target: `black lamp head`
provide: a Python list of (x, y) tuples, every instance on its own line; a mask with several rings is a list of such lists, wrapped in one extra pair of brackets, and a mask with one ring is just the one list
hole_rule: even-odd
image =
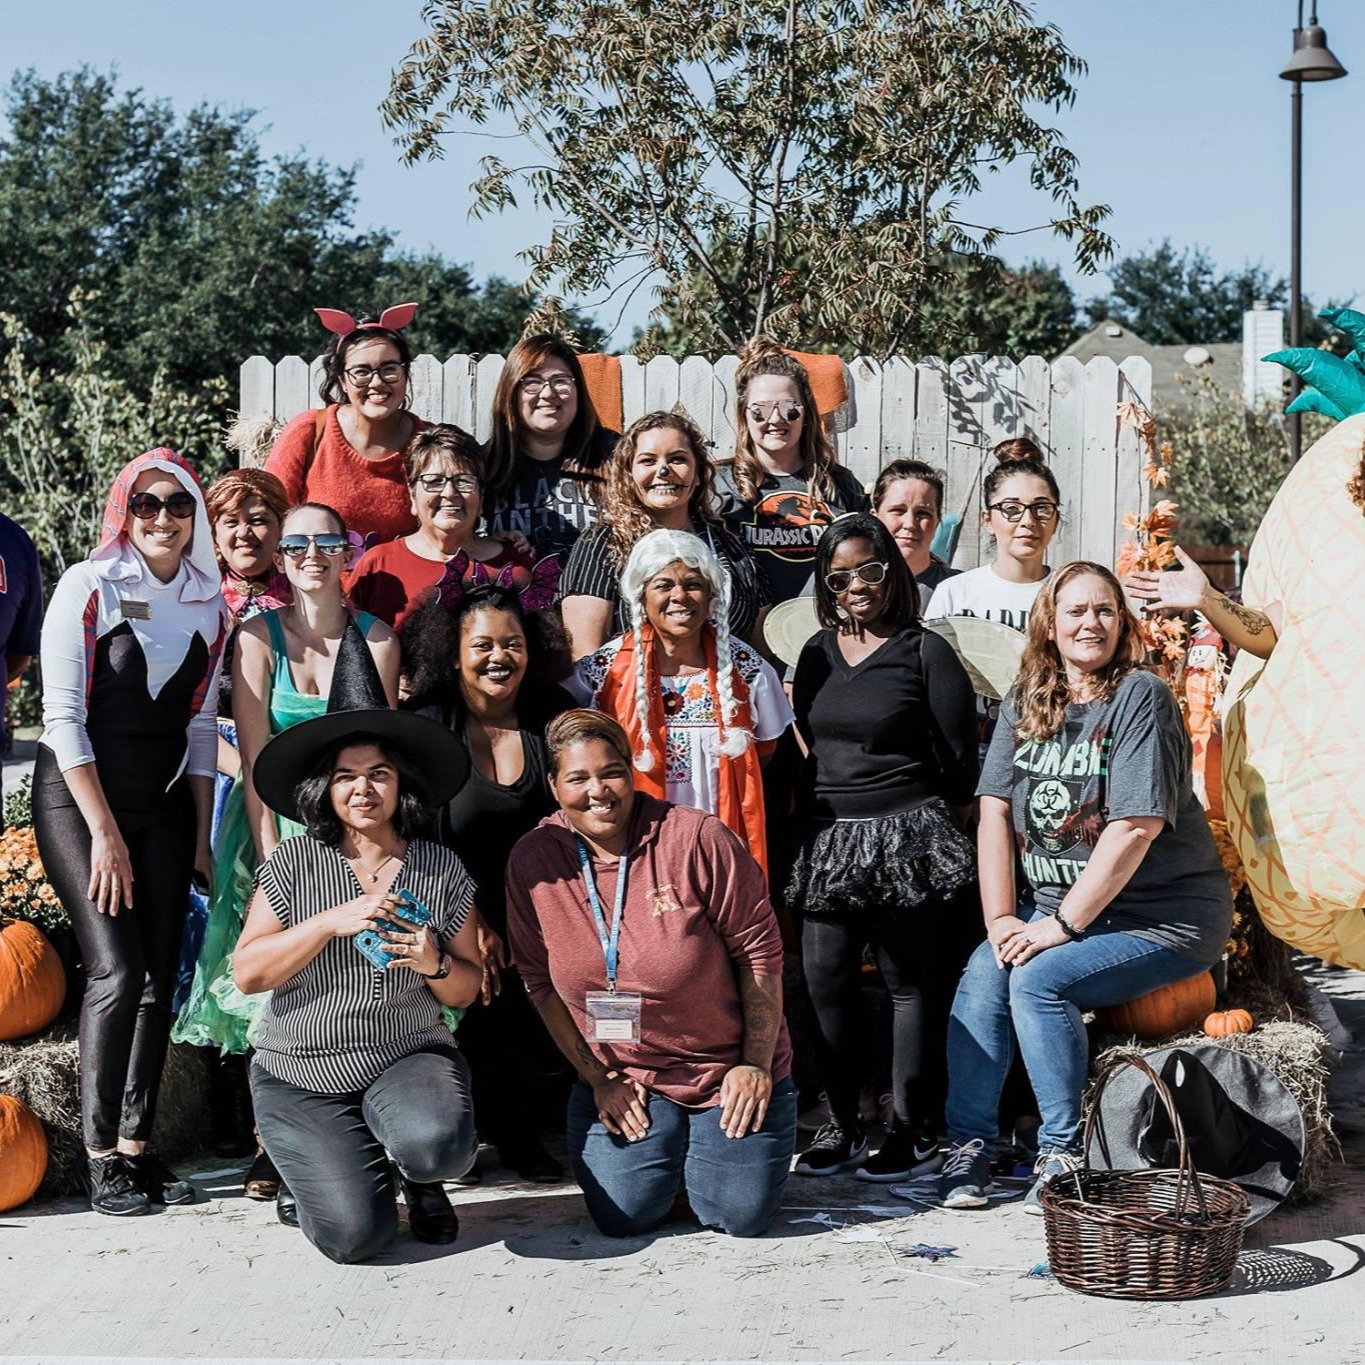
[(1346, 69), (1329, 49), (1325, 29), (1313, 22), (1307, 26), (1296, 29), (1294, 35), (1294, 53), (1280, 74), (1281, 79), (1296, 82), (1310, 81), (1314, 82), (1338, 79), (1348, 74)]

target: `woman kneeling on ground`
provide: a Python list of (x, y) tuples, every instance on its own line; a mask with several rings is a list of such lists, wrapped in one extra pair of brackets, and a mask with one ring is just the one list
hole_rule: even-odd
[[(1144, 670), (1140, 630), (1114, 575), (1097, 564), (1077, 561), (1062, 568), (1042, 587), (1031, 615), (1019, 679), (1002, 709), (979, 784), (978, 861), (987, 940), (974, 954), (958, 987), (949, 1027), (949, 1152), (939, 1183), (944, 1204), (952, 1209), (986, 1205), (1001, 1086), (1011, 1063), (1013, 1031), (1040, 1106), (1039, 1155), (1025, 1209), (1038, 1214), (1043, 1181), (1079, 1166), (1083, 1093), (1088, 1073), (1087, 1038), (1081, 1012), (1128, 1001), (1206, 970), (1223, 952), (1232, 919), (1229, 887), (1204, 816), (1192, 790), (1190, 742), (1173, 695), (1163, 680)], [(1015, 865), (1021, 866), (1035, 904), (1022, 906)]]
[(643, 1234), (665, 1221), (681, 1188), (701, 1223), (736, 1236), (758, 1236), (775, 1216), (795, 1147), (796, 1089), (790, 1077), (790, 1047), (782, 1017), (782, 947), (762, 872), (737, 838), (716, 817), (633, 791), (631, 745), (619, 724), (599, 713), (575, 709), (552, 720), (546, 732), (551, 788), (561, 809), (518, 843), (508, 869), (508, 914), (513, 955), (533, 1002), (561, 1050), (581, 1077), (569, 1101), (569, 1157), (595, 1224), (611, 1237)]
[[(423, 717), (376, 708), (329, 713), (281, 733), (261, 753), (253, 776), (264, 802), (307, 827), (308, 833), (283, 840), (263, 863), (234, 959), (235, 982), (243, 992), (271, 991), (251, 1067), (252, 1092), (261, 1140), (297, 1202), (297, 1221), (310, 1241), (336, 1262), (358, 1262), (379, 1254), (396, 1236), (397, 1216), (386, 1150), (396, 1162), (413, 1232), (420, 1241), (453, 1242), (458, 1224), (440, 1182), (464, 1175), (477, 1155), (468, 1070), (441, 1019), (441, 1006), (469, 1006), (480, 992), (482, 972), (472, 916), (473, 885), (456, 855), (423, 837), (429, 805), (449, 800), (468, 767), (451, 731)], [(400, 919), (399, 892), (407, 892), (430, 911), (430, 923), (418, 928)], [(370, 663), (358, 631), (352, 628), (336, 671)], [(390, 956), (383, 967), (363, 950), (368, 942), (376, 957)]]

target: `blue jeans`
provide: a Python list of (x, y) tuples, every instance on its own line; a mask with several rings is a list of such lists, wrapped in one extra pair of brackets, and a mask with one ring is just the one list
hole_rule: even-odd
[(763, 1127), (739, 1139), (728, 1139), (720, 1128), (720, 1106), (690, 1110), (652, 1092), (648, 1096), (649, 1129), (636, 1143), (610, 1134), (598, 1118), (590, 1087), (575, 1083), (568, 1106), (567, 1139), (572, 1168), (595, 1224), (608, 1236), (635, 1236), (659, 1226), (669, 1214), (681, 1186), (685, 1188), (692, 1209), (702, 1224), (742, 1238), (762, 1235), (775, 1217), (788, 1176), (795, 1145), (797, 1090), (789, 1076), (775, 1083)]
[(999, 1096), (1013, 1057), (1012, 1026), (1041, 1111), (1040, 1148), (1078, 1151), (1081, 1144), (1081, 1105), (1088, 1072), (1088, 1045), (1081, 1012), (1126, 1002), (1155, 989), (1205, 972), (1206, 965), (1126, 931), (1096, 932), (1045, 950), (1024, 965), (1000, 969), (989, 942), (982, 943), (971, 958), (956, 991), (948, 1031), (949, 1092), (946, 1113), (950, 1139), (956, 1144), (978, 1138), (991, 1142), (997, 1138)]

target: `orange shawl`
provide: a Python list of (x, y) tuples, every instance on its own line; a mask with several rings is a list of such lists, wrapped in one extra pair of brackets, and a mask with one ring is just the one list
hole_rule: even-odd
[[(757, 739), (736, 758), (717, 751), (718, 773), (718, 818), (743, 842), (766, 876), (768, 872), (762, 775)], [(597, 707), (617, 720), (625, 729), (634, 755), (644, 751), (643, 733), (636, 703), (634, 633), (627, 631), (595, 699)], [(666, 728), (652, 625), (645, 621), (641, 627), (649, 712), (646, 719), (654, 763), (649, 771), (634, 770), (635, 788), (667, 801), (666, 762)], [(728, 730), (743, 729), (754, 732), (748, 688), (737, 668), (732, 668), (732, 686), (737, 705), (734, 721), (725, 726), (717, 686), (717, 648), (715, 628), (708, 623), (703, 629), (708, 685), (722, 735)]]

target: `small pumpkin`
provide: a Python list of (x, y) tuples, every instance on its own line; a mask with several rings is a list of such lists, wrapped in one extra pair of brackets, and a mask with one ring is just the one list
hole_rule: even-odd
[(0, 1095), (0, 1212), (8, 1211), (29, 1201), (36, 1193), (45, 1175), (48, 1159), (48, 1146), (42, 1124), (27, 1105), (13, 1096)]
[(0, 1042), (27, 1038), (40, 1032), (53, 1022), (62, 1008), (66, 991), (65, 973), (59, 955), (40, 929), (25, 921), (0, 918)]
[(1108, 1031), (1144, 1039), (1160, 1038), (1197, 1025), (1209, 1015), (1216, 1003), (1216, 989), (1211, 973), (1204, 973), (1157, 989), (1131, 1001), (1095, 1011), (1097, 1025)]
[(1244, 1008), (1212, 1012), (1203, 1022), (1203, 1032), (1210, 1037), (1220, 1037), (1251, 1032), (1254, 1025), (1253, 1016)]

